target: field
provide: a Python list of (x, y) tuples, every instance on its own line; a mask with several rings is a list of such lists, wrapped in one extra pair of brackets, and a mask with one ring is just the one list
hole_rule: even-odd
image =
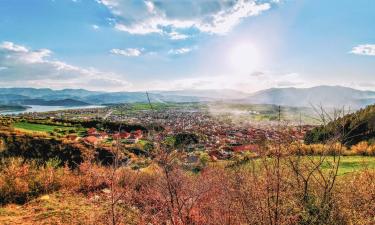
[[(340, 175), (348, 174), (366, 169), (375, 169), (375, 157), (363, 156), (342, 156), (340, 160), (340, 165), (338, 173)], [(325, 169), (329, 167), (329, 163), (326, 163), (322, 165), (323, 169)], [(332, 161), (333, 159), (331, 156), (328, 160), (328, 161)]]
[(13, 126), (16, 130), (17, 129), (28, 132), (41, 132), (45, 133), (52, 132), (56, 129), (61, 129), (65, 130), (69, 129), (69, 127), (59, 126), (48, 125), (31, 123), (25, 122), (18, 122), (13, 125)]
[[(338, 176), (349, 176), (357, 172), (362, 171), (366, 169), (375, 170), (375, 157), (367, 156), (340, 156), (340, 164), (338, 172)], [(328, 171), (332, 162), (334, 160), (332, 156), (328, 156), (325, 160), (321, 167), (323, 171)], [(302, 156), (301, 161), (308, 162), (306, 161), (313, 160), (314, 162), (318, 162), (320, 156)], [(233, 165), (233, 161), (224, 160), (226, 161), (220, 161), (211, 164), (214, 165), (219, 165), (224, 167), (228, 166)], [(246, 163), (242, 166), (252, 168), (252, 166), (250, 163)], [(260, 161), (256, 159), (256, 166), (262, 166)]]

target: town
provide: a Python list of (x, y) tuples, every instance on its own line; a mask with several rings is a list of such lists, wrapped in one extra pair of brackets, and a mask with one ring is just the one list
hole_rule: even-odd
[[(181, 104), (176, 107), (170, 108), (168, 104), (163, 105), (160, 109), (153, 109), (151, 105), (144, 105), (139, 109), (132, 109), (138, 104), (128, 105), (115, 105), (102, 108), (84, 109), (36, 113), (28, 113), (17, 115), (16, 118), (37, 123), (41, 121), (49, 121), (50, 125), (61, 125), (61, 120), (66, 124), (80, 124), (94, 120), (119, 124), (120, 126), (110, 129), (104, 126), (85, 126), (84, 132), (68, 132), (62, 136), (71, 141), (79, 142), (98, 147), (110, 148), (114, 143), (118, 142), (130, 148), (138, 147), (142, 149), (145, 144), (154, 144), (156, 136), (171, 137), (175, 137), (180, 134), (191, 134), (194, 138), (186, 142), (183, 150), (190, 153), (199, 152), (206, 152), (213, 160), (220, 159), (230, 159), (233, 155), (247, 152), (258, 153), (258, 143), (269, 141), (276, 141), (279, 137), (280, 129), (277, 125), (278, 123), (283, 126), (283, 133), (288, 132), (289, 136), (296, 141), (302, 141), (306, 132), (315, 126), (305, 124), (295, 125), (296, 124), (288, 125), (286, 121), (266, 121), (254, 123), (251, 119), (240, 122), (234, 121), (226, 114), (211, 114), (204, 105), (186, 104)], [(142, 129), (124, 129), (127, 125), (139, 125)], [(249, 116), (260, 113), (249, 111)]]

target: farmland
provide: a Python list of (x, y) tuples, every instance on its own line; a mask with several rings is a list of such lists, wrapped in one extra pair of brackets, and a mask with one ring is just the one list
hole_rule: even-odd
[(71, 128), (72, 127), (56, 126), (50, 125), (38, 124), (26, 122), (18, 122), (14, 124), (14, 128), (30, 132), (52, 132), (56, 130), (57, 129), (67, 130)]

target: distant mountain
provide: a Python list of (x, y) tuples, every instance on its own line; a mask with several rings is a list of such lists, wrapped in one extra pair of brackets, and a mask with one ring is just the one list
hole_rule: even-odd
[(28, 97), (26, 96), (21, 95), (17, 94), (0, 94), (0, 104), (5, 105), (15, 105), (19, 104), (24, 100), (28, 99)]
[(95, 94), (99, 94), (103, 92), (99, 92), (89, 91), (82, 89), (72, 89), (54, 90), (46, 88), (41, 89), (33, 88), (0, 88), (0, 96), (5, 95), (16, 95), (23, 96), (28, 98), (37, 99), (55, 100), (62, 99), (75, 98), (81, 99)]
[(207, 100), (220, 100), (239, 99), (244, 98), (248, 96), (248, 94), (240, 91), (227, 89), (221, 89), (223, 90), (217, 89), (209, 89), (207, 90), (188, 90), (168, 91), (152, 91), (151, 93), (166, 95), (181, 96), (193, 96)]
[(22, 100), (22, 105), (30, 105), (49, 106), (64, 106), (68, 107), (83, 106), (87, 106), (91, 104), (85, 102), (71, 99), (55, 100), (34, 99), (33, 99)]
[(14, 105), (0, 105), (0, 112), (16, 111), (22, 111), (27, 109), (29, 107), (24, 106)]
[[(123, 103), (147, 102), (148, 102), (147, 96), (145, 92), (117, 92), (115, 93), (105, 93), (89, 96), (83, 99), (87, 102), (95, 104), (100, 104)], [(150, 100), (153, 102), (198, 102), (203, 99), (193, 96), (185, 96), (171, 95), (165, 94), (149, 93)]]
[[(206, 102), (213, 101), (234, 102), (258, 104), (269, 104), (299, 107), (308, 107), (312, 105), (321, 105), (324, 107), (336, 107), (349, 106), (352, 108), (360, 108), (375, 103), (375, 92), (369, 91), (363, 91), (340, 86), (318, 86), (310, 88), (273, 88), (260, 91), (250, 94), (234, 90), (222, 89), (224, 90), (189, 90), (167, 91), (149, 91), (149, 97), (152, 102)], [(148, 102), (147, 97), (145, 92), (103, 92), (89, 91), (82, 89), (69, 89), (59, 90), (45, 89), (23, 88), (0, 88), (0, 104), (7, 105), (26, 105), (31, 103), (43, 105), (64, 106), (81, 106), (89, 104), (93, 105), (144, 102)]]
[(241, 100), (244, 102), (256, 104), (271, 104), (293, 106), (302, 106), (321, 105), (324, 107), (336, 107), (349, 106), (353, 108), (360, 108), (370, 104), (375, 104), (375, 92), (369, 91), (363, 91), (341, 86), (317, 86), (310, 88), (272, 88), (256, 92)]

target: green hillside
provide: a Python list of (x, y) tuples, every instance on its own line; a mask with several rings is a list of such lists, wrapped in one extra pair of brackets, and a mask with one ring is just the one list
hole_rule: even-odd
[(336, 137), (345, 145), (350, 146), (358, 143), (362, 141), (368, 141), (372, 142), (375, 141), (375, 105), (371, 105), (354, 113), (347, 115), (329, 123), (325, 126), (320, 126), (315, 128), (306, 134), (304, 139), (307, 144), (326, 142), (326, 141)]

